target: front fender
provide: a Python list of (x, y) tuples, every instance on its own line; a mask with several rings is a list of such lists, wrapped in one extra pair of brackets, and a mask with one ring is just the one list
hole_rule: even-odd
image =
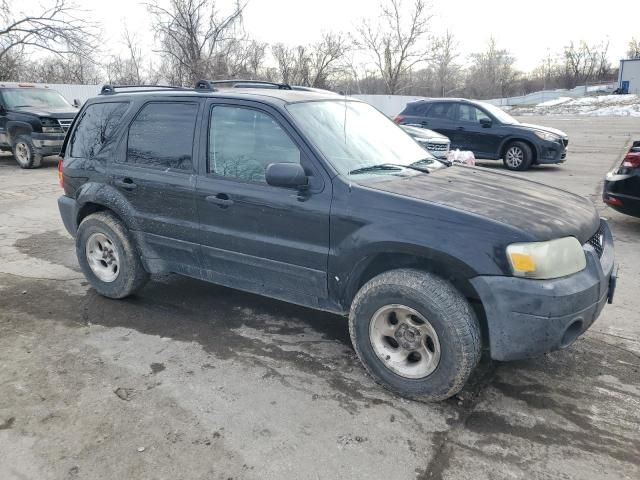
[(7, 122), (7, 131), (9, 135), (9, 143), (12, 144), (14, 139), (19, 135), (30, 135), (33, 131), (32, 125), (27, 122), (14, 120)]

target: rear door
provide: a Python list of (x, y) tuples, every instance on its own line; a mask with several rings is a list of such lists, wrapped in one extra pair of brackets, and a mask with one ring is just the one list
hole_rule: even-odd
[(454, 149), (458, 148), (462, 149), (461, 139), (457, 135), (456, 108), (456, 103), (452, 102), (436, 102), (431, 104), (426, 114), (427, 120), (425, 127), (447, 136), (451, 141), (451, 148)]
[(193, 268), (199, 267), (199, 227), (195, 203), (195, 166), (193, 160), (197, 152), (197, 141), (196, 128), (198, 115), (203, 103), (200, 99), (178, 100), (153, 100), (143, 104), (128, 126), (124, 154), (118, 156), (109, 168), (110, 183), (123, 194), (134, 211), (140, 230), (139, 235), (145, 243), (150, 262), (156, 260), (170, 265), (171, 270), (182, 273), (194, 273)]
[[(500, 138), (495, 129), (497, 126), (495, 121), (485, 112), (481, 109), (473, 105), (464, 103), (458, 104), (458, 129), (457, 134), (460, 139), (460, 144), (465, 145), (465, 149), (473, 151), (475, 156), (481, 158), (490, 158), (496, 155), (500, 142)], [(484, 119), (493, 121), (493, 126), (485, 127), (479, 122)]]
[[(329, 215), (331, 200), (331, 184), (327, 175), (316, 162), (308, 148), (283, 116), (273, 107), (248, 101), (215, 99), (208, 103), (201, 138), (202, 166), (197, 184), (197, 204), (201, 228), (203, 266), (215, 282), (308, 305), (318, 305), (318, 300), (327, 297), (327, 265), (329, 245)], [(310, 187), (307, 191), (269, 186), (265, 180), (265, 169), (269, 163), (293, 162), (302, 164), (310, 178)]]

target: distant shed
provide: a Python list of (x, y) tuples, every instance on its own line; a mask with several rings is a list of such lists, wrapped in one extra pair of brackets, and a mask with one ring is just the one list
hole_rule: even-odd
[(618, 86), (624, 93), (635, 94), (640, 94), (640, 58), (632, 59), (621, 60), (620, 63)]

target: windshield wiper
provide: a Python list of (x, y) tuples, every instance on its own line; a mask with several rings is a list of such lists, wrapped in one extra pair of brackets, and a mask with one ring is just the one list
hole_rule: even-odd
[(420, 167), (416, 165), (424, 160), (417, 161), (413, 164), (407, 165), (388, 163), (374, 165), (358, 168), (353, 170), (349, 172), (349, 175), (354, 174), (358, 174), (371, 172), (376, 171), (397, 171), (400, 169), (410, 169), (418, 171), (424, 173), (431, 173), (428, 169)]
[(349, 175), (354, 174), (358, 174), (370, 172), (375, 171), (396, 171), (403, 168), (407, 168), (405, 166), (387, 163), (383, 164), (371, 165), (370, 166), (362, 167), (349, 171)]

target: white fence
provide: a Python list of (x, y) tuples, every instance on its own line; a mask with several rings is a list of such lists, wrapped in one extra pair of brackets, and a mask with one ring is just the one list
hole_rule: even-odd
[(578, 98), (597, 93), (602, 92), (603, 94), (610, 93), (616, 88), (617, 84), (613, 83), (609, 84), (603, 84), (587, 86), (578, 86), (570, 90), (565, 89), (547, 90), (535, 92), (522, 96), (485, 100), (485, 102), (498, 106), (523, 105), (536, 105), (548, 101), (555, 100), (562, 97)]

